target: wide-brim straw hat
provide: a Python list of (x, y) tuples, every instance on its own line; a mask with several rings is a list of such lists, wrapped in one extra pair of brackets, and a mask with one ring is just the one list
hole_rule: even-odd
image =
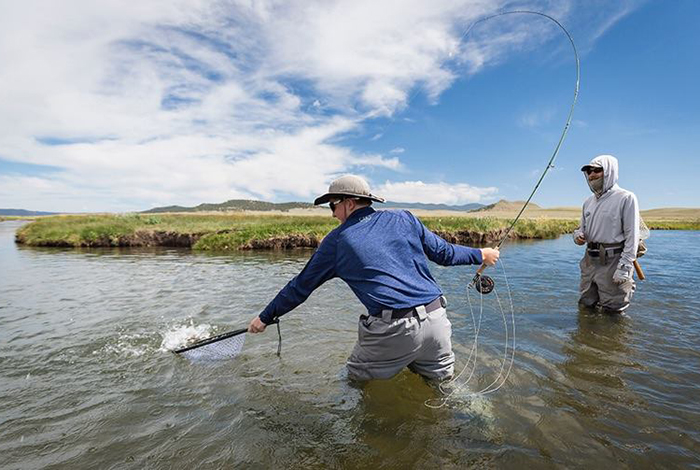
[(382, 203), (385, 203), (384, 199), (375, 195), (371, 194), (369, 185), (363, 178), (353, 175), (347, 175), (333, 181), (330, 185), (327, 193), (315, 199), (314, 205), (318, 205), (326, 203), (333, 199), (339, 199), (351, 197), (366, 199)]

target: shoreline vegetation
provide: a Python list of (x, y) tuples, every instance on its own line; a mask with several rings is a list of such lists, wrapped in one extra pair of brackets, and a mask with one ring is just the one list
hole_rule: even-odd
[[(247, 213), (169, 213), (147, 214), (141, 213), (44, 216), (35, 218), (17, 231), (15, 239), (18, 244), (43, 247), (185, 247), (203, 251), (272, 250), (317, 247), (325, 235), (339, 224), (326, 211), (301, 211), (293, 214)], [(482, 246), (501, 240), (515, 215), (508, 213), (469, 215), (433, 215), (428, 211), (413, 211), (429, 229), (450, 242), (474, 246)], [(578, 225), (578, 219), (568, 214), (540, 214), (526, 212), (510, 233), (510, 239), (551, 239), (572, 232)], [(644, 218), (651, 230), (700, 230), (700, 217), (685, 221), (671, 216), (668, 221)], [(17, 220), (21, 217), (2, 217), (0, 220)]]

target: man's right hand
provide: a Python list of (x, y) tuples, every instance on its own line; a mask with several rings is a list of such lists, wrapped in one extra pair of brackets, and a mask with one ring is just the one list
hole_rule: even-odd
[(483, 264), (490, 266), (494, 265), (498, 261), (500, 254), (498, 246), (497, 248), (483, 248), (481, 249)]
[(584, 245), (586, 242), (586, 240), (584, 236), (583, 235), (579, 235), (574, 238), (574, 242), (578, 245)]
[(248, 328), (248, 332), (251, 333), (260, 333), (264, 331), (267, 325), (261, 321), (259, 317), (255, 317), (250, 323)]

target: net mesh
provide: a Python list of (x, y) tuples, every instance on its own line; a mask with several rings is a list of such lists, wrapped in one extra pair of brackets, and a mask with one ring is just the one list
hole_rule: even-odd
[(245, 340), (246, 334), (238, 334), (238, 335), (226, 338), (181, 352), (180, 355), (192, 361), (213, 361), (232, 358), (238, 355), (242, 350)]
[(638, 245), (636, 256), (638, 258), (642, 257), (647, 251), (647, 247), (645, 241), (645, 240), (649, 238), (650, 234), (650, 230), (641, 217), (640, 216), (639, 231), (639, 235), (640, 239)]
[(649, 238), (650, 234), (650, 231), (648, 227), (642, 218), (640, 217), (639, 231), (640, 237), (641, 240), (645, 240)]

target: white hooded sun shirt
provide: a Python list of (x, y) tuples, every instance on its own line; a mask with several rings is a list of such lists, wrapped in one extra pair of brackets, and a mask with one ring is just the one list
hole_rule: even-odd
[[(589, 165), (603, 167), (603, 189), (600, 195), (593, 194), (583, 204), (582, 215), (579, 228), (574, 232), (574, 238), (582, 234), (588, 242), (592, 242), (608, 244), (624, 243), (620, 264), (631, 268), (636, 256), (640, 236), (639, 227), (640, 223), (637, 197), (633, 193), (618, 186), (618, 162), (616, 158), (610, 155), (600, 155), (591, 160)], [(584, 171), (584, 175), (588, 184), (587, 175)]]

